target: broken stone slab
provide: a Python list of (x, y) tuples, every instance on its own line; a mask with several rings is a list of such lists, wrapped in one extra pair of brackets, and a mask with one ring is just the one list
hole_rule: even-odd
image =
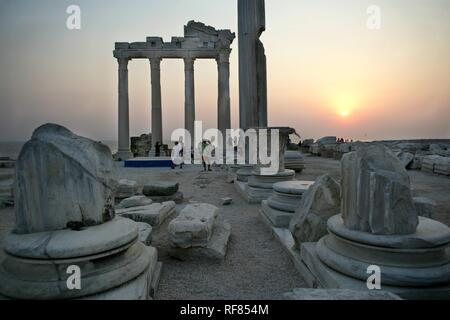
[(414, 205), (416, 209), (418, 216), (424, 217), (432, 219), (434, 218), (436, 211), (436, 207), (437, 205), (435, 201), (431, 199), (424, 197), (417, 197), (413, 198)]
[(342, 300), (346, 301), (353, 300), (361, 300), (365, 301), (380, 300), (402, 300), (400, 297), (390, 292), (378, 290), (365, 290), (333, 289), (307, 289), (301, 288), (299, 289), (295, 289), (291, 292), (284, 294), (284, 297), (288, 300), (318, 301), (323, 300)]
[(344, 155), (341, 164), (342, 207), (341, 211), (347, 228), (380, 235), (409, 234), (415, 233), (419, 220), (412, 199), (410, 180), (409, 176), (402, 162), (386, 147), (380, 144), (371, 144), (362, 147), (357, 151)]
[(214, 225), (218, 214), (218, 208), (212, 205), (202, 203), (204, 204), (192, 204), (188, 205), (183, 209), (178, 217), (171, 221), (168, 228), (170, 242), (172, 247), (175, 247), (185, 249), (193, 247), (207, 247), (212, 234)]
[(312, 242), (317, 241), (322, 237), (327, 234), (327, 222), (329, 218), (339, 213), (341, 208), (340, 205), (340, 187), (336, 180), (335, 180), (327, 174), (318, 178), (314, 184), (310, 187), (303, 196), (299, 206), (295, 212), (290, 223), (290, 230), (295, 240), (297, 246), (304, 242)]
[(165, 182), (160, 181), (156, 182), (148, 183), (143, 187), (143, 194), (150, 197), (155, 196), (171, 196), (178, 192), (179, 188), (179, 183), (175, 182)]
[(117, 184), (115, 195), (116, 199), (124, 199), (129, 198), (137, 194), (138, 194), (138, 185), (136, 181), (124, 179), (122, 179), (118, 181), (118, 186)]
[(137, 222), (144, 222), (149, 224), (153, 227), (158, 227), (163, 224), (166, 219), (176, 212), (176, 204), (172, 201), (161, 203), (153, 203), (150, 205), (139, 207), (135, 207), (124, 209), (117, 209), (115, 213), (123, 217), (128, 218)]
[(220, 222), (216, 221), (213, 230), (211, 237), (206, 247), (192, 247), (184, 249), (177, 247), (171, 247), (169, 250), (169, 255), (174, 258), (183, 261), (193, 261), (206, 260), (218, 262), (222, 262), (225, 258), (227, 252), (228, 244), (231, 234), (231, 227), (229, 223), (225, 222)]
[(31, 139), (23, 146), (16, 164), (16, 226), (15, 233), (28, 233), (61, 230), (66, 228), (68, 224), (74, 222), (92, 225), (99, 224), (110, 220), (114, 217), (113, 202), (114, 198), (112, 184), (113, 161), (109, 148), (102, 144), (74, 134), (65, 128), (54, 124), (49, 124), (39, 127), (34, 131)]
[(152, 200), (154, 202), (161, 203), (171, 201), (176, 202), (174, 203), (179, 204), (183, 203), (184, 199), (184, 196), (182, 192), (176, 192), (175, 194), (168, 196), (148, 196), (148, 198)]
[(229, 197), (224, 197), (226, 198), (222, 198), (221, 201), (223, 206), (225, 206), (230, 205), (233, 201), (233, 199)]
[(146, 246), (150, 246), (152, 242), (152, 226), (147, 223), (141, 222), (137, 223), (137, 224), (139, 235), (139, 241), (146, 245)]
[(120, 204), (115, 207), (118, 209), (125, 209), (135, 207), (139, 207), (146, 206), (152, 204), (153, 201), (145, 196), (132, 196), (134, 197), (127, 198), (121, 201)]
[(409, 169), (411, 166), (414, 160), (414, 156), (412, 153), (406, 152), (400, 152), (397, 156), (404, 166), (405, 168)]

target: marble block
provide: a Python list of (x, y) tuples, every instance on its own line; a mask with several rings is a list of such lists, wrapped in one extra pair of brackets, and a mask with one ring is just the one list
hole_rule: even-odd
[(207, 260), (219, 262), (222, 262), (225, 258), (227, 252), (228, 244), (231, 234), (231, 227), (229, 223), (216, 221), (213, 230), (212, 234), (206, 246), (202, 247), (197, 247), (181, 248), (177, 246), (172, 246), (169, 250), (169, 255), (174, 258), (178, 259), (182, 261), (190, 261)]
[(387, 148), (380, 144), (372, 144), (360, 148), (356, 151), (345, 155), (341, 161), (342, 213), (346, 227), (350, 229), (363, 231), (381, 235), (402, 234), (413, 234), (418, 226), (418, 217), (413, 203), (409, 176), (402, 162)]
[(316, 181), (304, 194), (299, 205), (296, 210), (290, 223), (290, 230), (298, 247), (303, 242), (310, 242), (317, 241), (323, 236), (327, 234), (327, 222), (329, 218), (339, 213), (340, 209), (340, 186), (334, 179), (327, 175), (325, 175), (318, 178)]
[(289, 225), (293, 215), (293, 213), (285, 211), (278, 210), (273, 208), (269, 205), (267, 200), (263, 200), (261, 203), (261, 207), (260, 211), (266, 218), (269, 221), (272, 226), (279, 228), (289, 228)]
[(115, 195), (116, 199), (123, 200), (121, 199), (129, 198), (139, 193), (139, 190), (137, 182), (135, 181), (124, 179), (120, 179), (122, 180), (119, 180), (116, 188)]
[(137, 222), (144, 222), (149, 224), (153, 227), (158, 227), (163, 224), (166, 219), (176, 212), (176, 204), (172, 201), (161, 203), (153, 203), (147, 206), (135, 207), (124, 209), (120, 209), (116, 210), (116, 214), (128, 218)]
[(145, 206), (152, 204), (153, 201), (145, 196), (132, 196), (134, 197), (127, 198), (121, 201), (116, 207), (116, 209), (126, 209), (128, 208)]
[(143, 189), (143, 193), (144, 195), (149, 197), (156, 196), (171, 196), (178, 192), (179, 188), (179, 183), (175, 182), (167, 182), (157, 181), (159, 182), (154, 182), (144, 185)]
[(199, 204), (192, 204), (188, 205), (183, 209), (178, 217), (171, 221), (168, 228), (170, 242), (172, 247), (177, 247), (183, 249), (194, 247), (206, 247), (211, 237), (215, 221), (218, 215), (218, 208), (209, 204), (197, 203)]

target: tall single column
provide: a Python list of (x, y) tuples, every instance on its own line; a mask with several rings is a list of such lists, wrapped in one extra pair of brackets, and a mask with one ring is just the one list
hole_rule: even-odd
[(184, 58), (185, 66), (185, 129), (190, 132), (192, 144), (194, 141), (194, 133), (195, 111), (195, 92), (194, 69), (194, 63), (195, 59), (191, 58)]
[(217, 60), (218, 64), (218, 128), (222, 133), (225, 138), (226, 130), (231, 128), (231, 118), (230, 95), (230, 67), (229, 58), (231, 50), (222, 50), (219, 54), (219, 56)]
[(118, 71), (118, 151), (115, 159), (122, 160), (126, 160), (132, 158), (133, 156), (130, 149), (129, 116), (129, 104), (128, 81), (128, 63), (129, 59), (125, 58), (118, 58), (118, 62), (119, 66)]
[(239, 41), (239, 81), (240, 103), (240, 127), (243, 129), (258, 127), (267, 127), (267, 90), (266, 67), (266, 60), (264, 47), (260, 39), (261, 34), (265, 31), (265, 4), (264, 0), (238, 0), (238, 25), (239, 29), (238, 33)]
[(151, 81), (152, 103), (151, 114), (152, 122), (152, 151), (156, 150), (154, 147), (158, 142), (163, 145), (163, 135), (162, 112), (161, 84), (160, 75), (160, 70), (161, 58), (150, 58), (151, 70)]

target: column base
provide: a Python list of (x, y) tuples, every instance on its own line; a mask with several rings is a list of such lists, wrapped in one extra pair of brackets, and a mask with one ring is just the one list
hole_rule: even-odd
[(128, 160), (134, 158), (134, 157), (131, 151), (129, 150), (119, 150), (114, 156), (114, 160), (119, 161), (123, 161)]

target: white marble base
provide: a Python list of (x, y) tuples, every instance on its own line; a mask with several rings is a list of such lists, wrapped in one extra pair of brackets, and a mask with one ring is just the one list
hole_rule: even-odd
[(289, 228), (289, 224), (292, 218), (293, 214), (294, 213), (283, 211), (281, 211), (270, 207), (267, 200), (263, 200), (261, 204), (261, 206), (260, 213), (266, 217), (269, 221), (272, 226), (279, 228), (284, 228), (288, 229)]
[[(301, 260), (306, 266), (308, 270), (308, 273), (314, 275), (320, 288), (334, 289), (367, 290), (367, 283), (345, 275), (334, 270), (322, 263), (317, 254), (316, 249), (316, 243), (303, 243), (301, 246)], [(382, 284), (382, 290), (394, 293), (404, 299), (442, 299), (450, 297), (450, 285), (427, 288), (428, 287), (402, 287), (388, 286)]]

